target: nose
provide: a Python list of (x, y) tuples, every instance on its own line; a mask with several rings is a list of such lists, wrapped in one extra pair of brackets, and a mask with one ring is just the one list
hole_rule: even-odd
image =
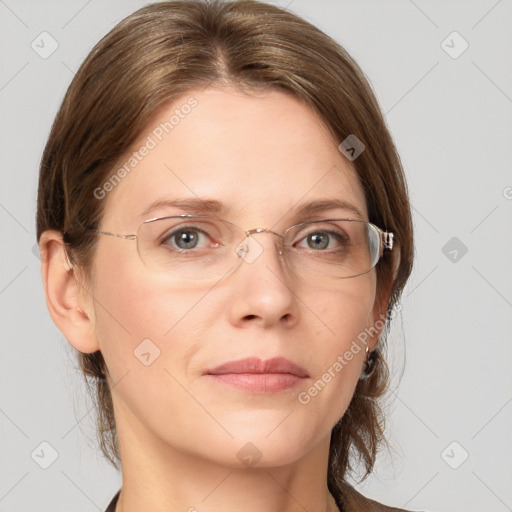
[[(268, 327), (280, 324), (290, 327), (298, 321), (299, 313), (297, 298), (294, 292), (295, 285), (293, 277), (286, 266), (282, 249), (282, 236), (270, 230), (258, 228), (246, 232), (246, 237), (237, 250), (242, 261), (236, 271), (230, 278), (232, 288), (230, 310), (230, 319), (232, 324), (241, 327), (257, 324), (263, 327)], [(254, 234), (268, 234), (256, 240)], [(272, 233), (280, 238), (271, 237)]]

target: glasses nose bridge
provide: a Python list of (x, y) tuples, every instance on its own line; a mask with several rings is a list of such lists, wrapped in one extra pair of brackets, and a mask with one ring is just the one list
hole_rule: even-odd
[(245, 232), (246, 236), (250, 236), (255, 233), (259, 233), (266, 232), (271, 233), (281, 238), (283, 238), (283, 235), (280, 234), (273, 231), (269, 229), (263, 228), (252, 228), (254, 229), (246, 230)]
[(254, 228), (249, 230), (245, 230), (245, 234), (247, 238), (257, 233), (270, 233), (275, 235), (279, 238), (281, 243), (278, 249), (278, 254), (283, 255), (282, 243), (284, 240), (284, 236), (270, 229), (262, 228)]

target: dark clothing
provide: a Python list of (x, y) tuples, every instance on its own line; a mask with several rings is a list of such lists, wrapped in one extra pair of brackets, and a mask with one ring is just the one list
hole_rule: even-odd
[(115, 508), (121, 491), (121, 488), (115, 495), (113, 498), (105, 511), (106, 512), (115, 512)]
[[(384, 505), (364, 497), (349, 484), (345, 483), (339, 492), (332, 493), (340, 512), (407, 512), (407, 510), (390, 507)], [(115, 508), (121, 491), (121, 488), (113, 498), (105, 512), (115, 512)]]

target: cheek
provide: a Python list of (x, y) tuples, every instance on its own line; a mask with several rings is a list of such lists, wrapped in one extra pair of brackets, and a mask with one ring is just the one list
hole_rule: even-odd
[[(163, 435), (174, 420), (175, 410), (187, 410), (187, 422), (200, 424), (205, 421), (204, 412), (200, 407), (195, 407), (186, 391), (191, 362), (207, 338), (209, 332), (203, 327), (210, 322), (196, 292), (192, 290), (174, 289), (168, 285), (163, 285), (161, 280), (142, 271), (134, 272), (119, 267), (103, 277), (97, 289), (98, 297), (96, 327), (99, 344), (109, 372), (112, 384), (116, 384), (114, 398), (117, 414), (132, 425), (132, 417), (149, 419), (147, 426), (159, 435)], [(176, 429), (174, 436), (186, 436), (187, 428)], [(151, 412), (162, 411), (160, 415), (152, 417)], [(198, 314), (205, 321), (197, 322)]]
[(370, 327), (373, 321), (373, 315), (376, 296), (376, 282), (374, 272), (347, 280), (341, 281), (338, 288), (319, 291), (316, 300), (319, 321), (325, 325), (326, 329), (331, 335), (333, 341), (329, 345), (333, 347), (342, 348), (348, 344), (361, 332)]
[[(185, 352), (190, 349), (190, 343), (198, 334), (190, 331), (189, 315), (194, 315), (194, 306), (198, 299), (197, 294), (189, 290), (176, 290), (162, 284), (158, 276), (148, 274), (139, 261), (132, 261), (128, 258), (122, 259), (118, 255), (98, 254), (94, 294), (95, 302), (95, 327), (99, 345), (113, 379), (120, 378), (129, 370), (141, 371), (141, 366), (150, 361), (153, 368), (160, 366), (163, 360), (168, 357), (167, 349), (172, 348), (173, 354), (181, 358), (185, 357)], [(121, 262), (114, 266), (108, 262), (113, 260)], [(186, 329), (189, 336), (183, 336)]]
[[(365, 342), (369, 341), (368, 333), (373, 321), (373, 310), (375, 298), (375, 277), (369, 274), (345, 281), (337, 290), (321, 290), (315, 301), (318, 305), (315, 312), (318, 319), (318, 327), (313, 335), (316, 341), (309, 352), (309, 358), (315, 374), (313, 380), (317, 382), (315, 388), (319, 390), (326, 389), (324, 399), (332, 404), (334, 409), (342, 412), (350, 400), (358, 380), (363, 362), (366, 356), (365, 351), (366, 346)], [(314, 395), (316, 390), (311, 390)]]

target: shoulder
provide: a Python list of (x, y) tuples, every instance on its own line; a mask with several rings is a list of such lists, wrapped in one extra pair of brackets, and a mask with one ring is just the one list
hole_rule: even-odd
[(346, 512), (412, 512), (404, 509), (388, 506), (367, 498), (360, 493), (352, 486), (346, 482), (344, 482), (339, 485), (341, 493), (341, 501), (343, 505), (343, 511)]

